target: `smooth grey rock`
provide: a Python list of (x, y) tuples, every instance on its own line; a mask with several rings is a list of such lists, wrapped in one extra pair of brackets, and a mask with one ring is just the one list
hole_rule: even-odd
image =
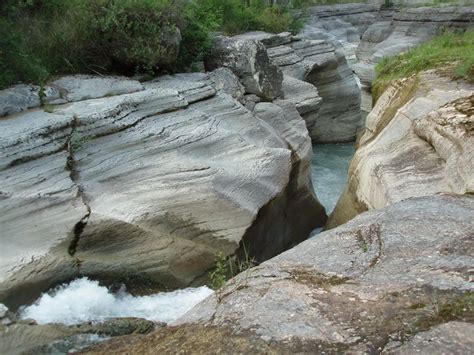
[[(303, 115), (306, 121), (312, 140), (317, 143), (340, 142), (354, 140), (358, 129), (362, 126), (360, 111), (360, 91), (356, 80), (345, 59), (343, 52), (336, 49), (330, 42), (323, 40), (306, 39), (311, 37), (311, 32), (307, 29), (298, 36), (290, 44), (268, 48), (268, 54), (273, 63), (279, 66), (286, 76), (309, 83), (318, 89), (309, 89), (306, 95), (313, 96), (312, 112)], [(295, 85), (295, 81), (290, 82), (285, 78), (284, 91), (291, 97), (292, 93), (288, 85)], [(318, 110), (316, 103), (317, 96), (321, 97), (322, 101)]]
[[(363, 68), (363, 72), (374, 72), (375, 65), (385, 58), (394, 56), (398, 54), (409, 50), (432, 38), (447, 28), (453, 28), (459, 30), (465, 30), (471, 28), (474, 22), (474, 7), (450, 6), (443, 7), (431, 7), (403, 8), (399, 11), (394, 12), (393, 15), (375, 22), (363, 33), (360, 43), (356, 51), (357, 58), (361, 62), (359, 66), (354, 66), (355, 71), (361, 78), (364, 84), (363, 89), (363, 96), (370, 97), (371, 83), (373, 77), (366, 77), (368, 82), (363, 81), (364, 74), (359, 71)], [(365, 113), (370, 112), (371, 106), (367, 99), (363, 109)]]
[(220, 91), (226, 93), (230, 95), (234, 98), (241, 99), (245, 93), (245, 89), (238, 79), (233, 73), (230, 69), (224, 68), (219, 68), (209, 73), (209, 79), (215, 88)]
[(212, 50), (205, 60), (206, 70), (213, 70), (222, 67), (230, 68), (240, 79), (245, 88), (247, 93), (255, 94), (267, 100), (272, 100), (281, 95), (281, 85), (283, 78), (282, 74), (278, 67), (271, 63), (263, 44), (256, 40), (222, 37), (216, 37)]
[(311, 84), (291, 77), (287, 75), (284, 75), (283, 86), (282, 85), (284, 98), (292, 102), (300, 114), (305, 120), (308, 130), (311, 131), (316, 123), (318, 112), (322, 104), (322, 99), (319, 95), (317, 88)]
[(3, 304), (0, 303), (0, 318), (2, 318), (6, 317), (8, 311), (8, 307), (7, 307)]
[(59, 104), (67, 102), (73, 102), (102, 97), (131, 93), (143, 90), (143, 86), (140, 82), (123, 77), (102, 76), (92, 75), (74, 75), (72, 76), (65, 76), (47, 84), (53, 89), (59, 92), (59, 98), (53, 97), (47, 97), (45, 101), (51, 104)]
[[(443, 316), (442, 310), (456, 303), (468, 313), (474, 288), (470, 279), (470, 271), (474, 265), (472, 231), (474, 227), (474, 198), (469, 196), (439, 195), (406, 200), (384, 209), (365, 213), (343, 226), (323, 233), (262, 264), (239, 275), (227, 283), (225, 287), (195, 307), (173, 325), (193, 324), (220, 327), (230, 327), (232, 334), (262, 337), (268, 341), (295, 346), (299, 352), (329, 351), (364, 352), (375, 349), (380, 352), (388, 341), (399, 341), (417, 333), (423, 338), (424, 323), (445, 324), (433, 334), (439, 334), (444, 329), (448, 330), (439, 341), (445, 344), (452, 342), (452, 351), (464, 349), (472, 343), (471, 339), (460, 336), (473, 326), (452, 327), (453, 316)], [(462, 319), (462, 311), (453, 319)]]
[(474, 118), (472, 114), (474, 87), (466, 83), (453, 81), (430, 70), (413, 77), (402, 79), (393, 83), (378, 100), (376, 105), (367, 117), (365, 133), (361, 137), (354, 157), (350, 165), (348, 183), (331, 216), (328, 226), (332, 227), (343, 223), (365, 210), (381, 208), (410, 197), (432, 195), (438, 193), (455, 193), (464, 194), (474, 192), (474, 171), (472, 162), (474, 158), (474, 137), (469, 133), (472, 128)]
[(38, 107), (42, 104), (40, 103), (39, 90), (40, 90), (39, 86), (31, 85), (20, 84), (0, 91), (0, 117), (16, 113), (32, 108)]
[[(32, 111), (0, 120), (0, 145), (2, 149), (0, 213), (1, 231), (0, 301), (14, 307), (32, 300), (42, 291), (80, 275), (85, 275), (107, 282), (124, 282), (130, 288), (146, 285), (153, 289), (163, 286), (182, 287), (199, 282), (214, 265), (216, 254), (236, 254), (244, 241), (255, 258), (263, 260), (306, 238), (311, 230), (325, 222), (324, 210), (315, 198), (310, 179), (311, 145), (304, 121), (291, 101), (286, 101), (267, 107), (275, 116), (268, 116), (259, 107), (257, 115), (247, 110), (233, 97), (217, 90), (207, 74), (193, 74), (166, 76), (144, 84), (141, 91), (119, 95), (85, 100), (56, 106), (53, 113)], [(224, 71), (226, 80), (236, 83), (230, 71)]]

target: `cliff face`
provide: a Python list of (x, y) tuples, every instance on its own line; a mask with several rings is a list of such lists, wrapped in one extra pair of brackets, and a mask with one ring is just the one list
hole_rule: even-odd
[(465, 194), (474, 192), (474, 118), (473, 114), (474, 94), (474, 87), (464, 82), (456, 82), (441, 76), (434, 71), (427, 71), (418, 76), (395, 82), (379, 99), (376, 105), (367, 118), (366, 130), (360, 140), (358, 148), (349, 168), (349, 180), (346, 188), (330, 218), (329, 227), (340, 225), (366, 210), (381, 208), (410, 197), (433, 195), (439, 193), (452, 193)]
[[(250, 82), (255, 78), (247, 78), (242, 60), (235, 57), (233, 48), (244, 48), (246, 43), (261, 43), (266, 49), (270, 63), (279, 68), (283, 74), (283, 82), (282, 91), (275, 96), (295, 102), (299, 112), (305, 120), (313, 143), (322, 143), (351, 141), (355, 139), (357, 130), (361, 127), (360, 102), (360, 90), (354, 75), (348, 65), (344, 53), (329, 41), (322, 39), (316, 39), (318, 30), (313, 31), (308, 28), (294, 37), (289, 33), (283, 33), (275, 35), (262, 32), (253, 32), (228, 38), (219, 38), (206, 63), (208, 69), (214, 69), (220, 66), (230, 67), (238, 75)], [(255, 93), (254, 88), (248, 84), (248, 93)]]
[[(244, 240), (258, 259), (263, 260), (273, 256), (305, 238), (313, 228), (325, 222), (325, 212), (315, 197), (310, 178), (311, 142), (304, 122), (292, 102), (281, 100), (275, 103), (258, 104), (252, 113), (241, 104), (242, 86), (232, 72), (164, 77), (142, 84), (122, 78), (64, 77), (47, 87), (46, 106), (7, 116), (0, 121), (1, 166), (0, 170), (1, 200), (0, 301), (14, 307), (32, 300), (43, 290), (83, 274), (107, 282), (123, 282), (130, 287), (181, 287), (191, 284), (213, 266), (217, 254), (230, 255), (236, 253)], [(24, 92), (26, 97), (37, 95), (34, 87)], [(9, 91), (0, 94), (8, 98)]]
[(343, 4), (335, 6), (322, 6), (314, 7), (308, 17), (308, 21), (304, 31), (309, 31), (313, 33), (313, 38), (323, 38), (344, 52), (349, 64), (361, 82), (361, 105), (363, 118), (372, 110), (371, 84), (375, 76), (375, 65), (386, 57), (390, 57), (405, 51), (426, 41), (446, 29), (466, 30), (471, 27), (474, 20), (474, 10), (472, 6), (415, 7), (411, 8), (380, 7), (384, 4)]

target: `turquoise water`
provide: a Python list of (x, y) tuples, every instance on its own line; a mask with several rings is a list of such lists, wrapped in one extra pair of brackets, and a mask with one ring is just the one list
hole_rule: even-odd
[(355, 151), (355, 143), (347, 144), (329, 144), (313, 145), (312, 176), (313, 184), (318, 198), (325, 208), (328, 214), (333, 210), (345, 186), (347, 179), (349, 163), (353, 156)]

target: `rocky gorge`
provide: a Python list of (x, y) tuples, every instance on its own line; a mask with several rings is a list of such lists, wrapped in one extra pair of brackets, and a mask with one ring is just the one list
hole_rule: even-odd
[[(163, 324), (135, 318), (110, 320), (112, 325), (39, 325), (6, 312), (0, 315), (0, 353), (54, 352), (53, 342), (92, 333), (115, 337), (85, 352), (98, 353), (169, 353), (177, 351), (205, 353), (341, 353), (469, 352), (472, 348), (474, 237), (474, 157), (473, 124), (474, 85), (447, 77), (442, 70), (432, 70), (391, 83), (372, 108), (371, 90), (377, 62), (424, 42), (444, 28), (470, 29), (474, 22), (474, 7), (396, 8), (367, 3), (312, 7), (299, 34), (251, 32), (231, 37), (218, 36), (204, 64), (206, 72), (165, 75), (146, 82), (124, 77), (77, 75), (56, 78), (42, 87), (22, 84), (0, 91), (0, 242), (0, 301), (13, 311), (58, 285), (85, 276), (112, 287), (124, 284), (131, 293), (144, 295), (163, 290), (205, 285), (219, 258), (249, 256), (258, 266), (242, 272), (179, 319)], [(356, 152), (349, 169), (349, 180), (332, 214), (318, 200), (311, 177), (312, 144), (355, 142)], [(306, 241), (313, 229), (332, 228)]]

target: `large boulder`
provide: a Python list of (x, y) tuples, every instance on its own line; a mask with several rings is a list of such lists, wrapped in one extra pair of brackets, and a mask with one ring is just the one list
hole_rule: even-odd
[[(183, 287), (201, 283), (218, 255), (233, 255), (245, 247), (258, 260), (265, 260), (307, 237), (311, 230), (325, 222), (324, 210), (315, 197), (310, 180), (311, 144), (304, 121), (289, 100), (257, 107), (255, 114), (249, 111), (230, 95), (216, 89), (214, 85), (240, 98), (239, 87), (229, 72), (214, 75), (196, 74), (168, 76), (140, 85), (126, 81), (108, 89), (98, 86), (90, 99), (85, 95), (78, 76), (69, 84), (66, 79), (58, 80), (68, 90), (65, 98), (75, 102), (38, 109), (2, 119), (0, 125), (1, 164), (0, 169), (0, 222), (2, 226), (0, 234), (0, 302), (13, 307), (33, 300), (41, 291), (83, 274), (109, 283), (124, 283), (131, 288)], [(86, 78), (84, 86), (96, 81)]]
[(221, 36), (215, 39), (213, 47), (205, 61), (206, 70), (213, 70), (222, 67), (229, 68), (239, 77), (247, 92), (261, 97), (266, 100), (272, 100), (282, 95), (281, 86), (283, 78), (281, 71), (273, 64), (270, 61), (264, 46), (261, 42), (247, 39), (231, 38)]
[(365, 210), (381, 208), (410, 197), (430, 195), (443, 192), (470, 193), (474, 192), (474, 137), (472, 133), (474, 122), (473, 109), (474, 99), (474, 86), (442, 77), (434, 71), (427, 71), (415, 77), (400, 80), (387, 89), (367, 118), (366, 131), (359, 141), (359, 146), (349, 168), (349, 181), (330, 219), (329, 226), (333, 227), (343, 223)]
[(40, 98), (40, 87), (35, 85), (20, 84), (0, 91), (0, 117), (16, 113), (32, 108), (38, 107), (41, 105)]
[[(232, 344), (233, 348), (230, 352), (245, 353), (381, 353), (385, 352), (402, 353), (428, 349), (437, 353), (465, 353), (471, 350), (474, 309), (473, 304), (474, 290), (471, 271), (474, 266), (472, 232), (474, 228), (474, 200), (472, 196), (442, 195), (406, 200), (381, 210), (364, 213), (344, 226), (325, 232), (266, 262), (237, 276), (175, 323), (173, 328), (165, 329), (143, 337), (134, 337), (110, 342), (96, 348), (97, 352), (107, 353), (159, 351), (163, 353), (205, 348), (210, 353), (225, 352), (225, 344)], [(435, 338), (433, 345), (428, 341)]]

